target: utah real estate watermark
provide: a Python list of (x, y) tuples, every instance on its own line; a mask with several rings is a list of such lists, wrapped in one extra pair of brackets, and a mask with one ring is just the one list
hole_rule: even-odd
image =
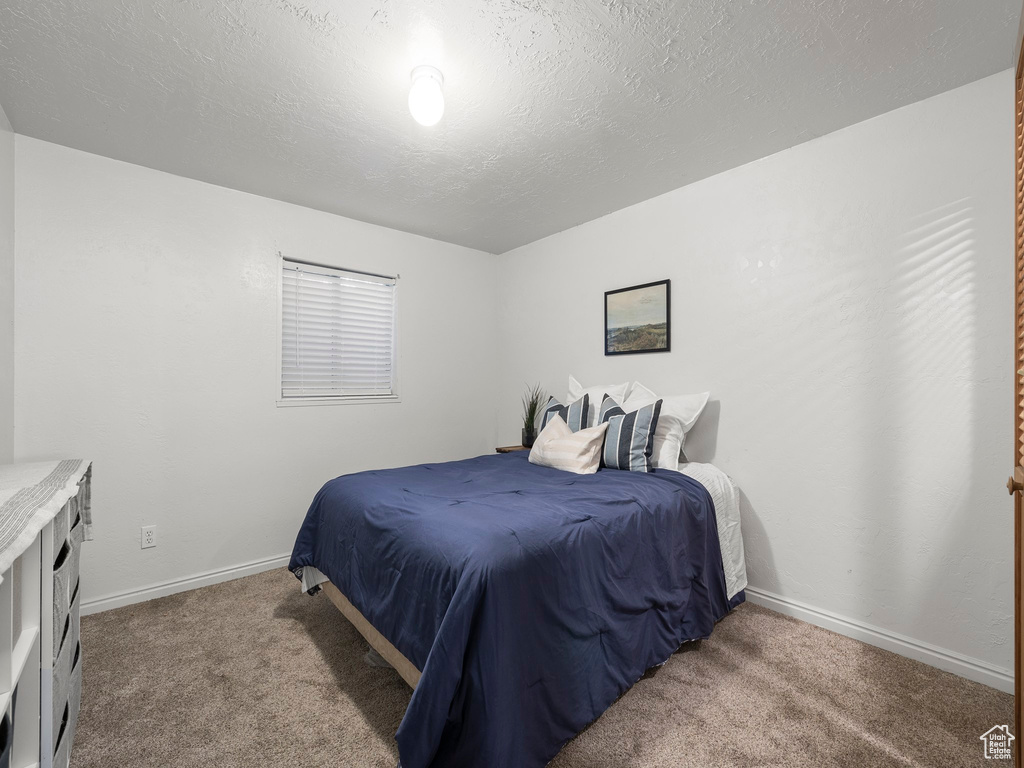
[(1011, 743), (1015, 738), (1010, 732), (1008, 725), (997, 725), (987, 731), (979, 737), (984, 742), (984, 759), (999, 760), (1012, 760), (1012, 752)]

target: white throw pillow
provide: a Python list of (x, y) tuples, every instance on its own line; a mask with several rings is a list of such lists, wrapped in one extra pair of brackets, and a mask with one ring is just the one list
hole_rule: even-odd
[(602, 424), (597, 427), (572, 432), (560, 415), (555, 415), (537, 437), (529, 455), (529, 461), (535, 464), (580, 474), (591, 474), (597, 472), (607, 424)]
[(654, 438), (652, 461), (654, 467), (677, 470), (681, 452), (685, 441), (685, 434), (693, 427), (707, 403), (710, 393), (706, 392), (697, 394), (666, 397), (660, 397), (639, 382), (635, 382), (628, 398), (622, 404), (623, 411), (629, 413), (661, 399), (663, 403)]
[(624, 403), (630, 391), (628, 381), (620, 384), (609, 384), (584, 387), (570, 374), (568, 385), (568, 396), (566, 402), (574, 402), (585, 394), (589, 394), (589, 410), (587, 426), (592, 427), (597, 424), (597, 416), (605, 395), (609, 395), (618, 403)]

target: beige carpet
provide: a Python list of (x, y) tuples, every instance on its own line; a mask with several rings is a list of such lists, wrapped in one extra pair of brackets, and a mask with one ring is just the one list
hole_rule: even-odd
[[(71, 768), (369, 768), (394, 768), (398, 756), (393, 738), (411, 693), (394, 671), (364, 664), (365, 643), (324, 596), (305, 597), (288, 571), (277, 571), (83, 618), (84, 688), (82, 713)], [(646, 676), (555, 758), (550, 768), (681, 768), (687, 766), (984, 766), (979, 735), (993, 725), (1011, 722), (1013, 697), (747, 603), (721, 622), (711, 639), (675, 654), (664, 667)]]

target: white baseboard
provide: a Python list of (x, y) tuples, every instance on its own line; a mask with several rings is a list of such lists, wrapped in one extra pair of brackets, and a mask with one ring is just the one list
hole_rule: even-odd
[(83, 601), (81, 607), (81, 615), (87, 615), (146, 601), (173, 594), (240, 578), (276, 568), (284, 567), (288, 564), (290, 557), (288, 554), (203, 573), (181, 579), (173, 580), (146, 587)]
[(866, 643), (933, 666), (1008, 693), (1013, 693), (1014, 683), (1013, 671), (952, 651), (827, 611), (763, 590), (747, 586), (746, 591), (747, 599), (751, 602)]

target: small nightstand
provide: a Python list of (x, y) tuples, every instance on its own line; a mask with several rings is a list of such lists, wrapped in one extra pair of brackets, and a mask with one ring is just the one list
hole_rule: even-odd
[(516, 451), (531, 450), (525, 446), (519, 445), (509, 446), (498, 447), (495, 449), (497, 453), (501, 454), (514, 452)]

